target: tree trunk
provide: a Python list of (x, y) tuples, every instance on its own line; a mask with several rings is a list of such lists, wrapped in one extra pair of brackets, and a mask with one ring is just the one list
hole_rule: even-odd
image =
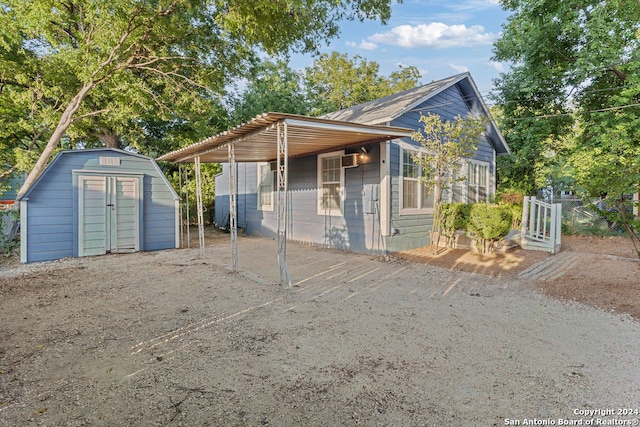
[(114, 133), (110, 130), (105, 130), (102, 134), (98, 135), (100, 141), (104, 143), (107, 148), (121, 149), (121, 140), (120, 136)]
[(441, 223), (442, 221), (440, 213), (440, 189), (438, 184), (434, 191), (434, 212), (432, 226), (430, 236), (430, 246), (432, 255), (437, 255), (439, 246), (440, 240)]
[(39, 158), (20, 189), (17, 198), (20, 199), (33, 184), (45, 169), (50, 158), (65, 133), (73, 122), (73, 117), (81, 105), (88, 92), (92, 89), (95, 84), (93, 81), (84, 85), (81, 89), (72, 99), (63, 113), (56, 128), (50, 138)]

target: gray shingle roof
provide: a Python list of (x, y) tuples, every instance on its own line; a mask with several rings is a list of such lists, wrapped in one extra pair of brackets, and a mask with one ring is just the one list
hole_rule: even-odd
[(369, 102), (326, 114), (321, 118), (354, 122), (366, 124), (384, 124), (400, 116), (415, 106), (421, 103), (461, 80), (470, 75), (467, 73), (463, 73), (417, 87), (392, 95), (370, 101)]
[(434, 96), (454, 85), (460, 83), (470, 100), (475, 98), (476, 104), (491, 120), (486, 133), (489, 141), (499, 155), (509, 154), (510, 150), (506, 142), (501, 134), (469, 73), (467, 72), (436, 81), (395, 94), (374, 100), (345, 109), (329, 113), (320, 117), (327, 119), (353, 122), (371, 125), (384, 125), (410, 111)]

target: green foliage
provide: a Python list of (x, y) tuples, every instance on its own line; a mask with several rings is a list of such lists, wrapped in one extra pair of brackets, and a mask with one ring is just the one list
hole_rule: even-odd
[(631, 202), (625, 196), (637, 192), (640, 179), (640, 109), (637, 105), (640, 98), (640, 35), (637, 24), (640, 20), (640, 2), (633, 0), (589, 1), (569, 0), (560, 2), (553, 0), (505, 0), (502, 7), (513, 12), (495, 46), (495, 59), (514, 64), (509, 72), (502, 75), (496, 83), (499, 93), (496, 99), (503, 108), (501, 127), (514, 153), (511, 159), (500, 160), (500, 185), (518, 186), (519, 176), (524, 190), (534, 190), (549, 186), (559, 189), (574, 186), (584, 195), (585, 201), (606, 194), (607, 201), (619, 214), (617, 220), (636, 246), (640, 245), (640, 237), (628, 214)]
[(232, 106), (231, 123), (236, 124), (245, 122), (260, 114), (268, 112), (278, 112), (304, 115), (309, 112), (310, 106), (303, 86), (301, 73), (295, 71), (284, 61), (273, 62), (265, 61), (256, 64), (250, 73), (250, 77), (247, 86), (241, 93), (231, 96), (230, 102)]
[(472, 205), (469, 216), (469, 221), (467, 229), (476, 239), (478, 250), (484, 253), (491, 250), (496, 242), (503, 239), (509, 233), (512, 223), (512, 207), (505, 205), (493, 205), (481, 203), (477, 203)]
[(439, 207), (438, 215), (441, 217), (441, 227), (440, 231), (441, 235), (445, 237), (447, 247), (452, 248), (456, 232), (460, 230), (466, 230), (468, 226), (470, 212), (472, 205), (463, 203), (442, 203)]
[(162, 125), (170, 132), (176, 126), (200, 128), (212, 115), (221, 112), (220, 101), (228, 84), (235, 78), (244, 76), (258, 52), (285, 57), (292, 51), (311, 52), (338, 33), (340, 19), (379, 19), (384, 22), (390, 17), (390, 0), (320, 0), (283, 2), (270, 0), (159, 0), (150, 2), (133, 0), (112, 0), (107, 2), (95, 0), (45, 0), (34, 2), (7, 0), (0, 10), (0, 154), (2, 163), (13, 165), (15, 149), (37, 152), (39, 157), (25, 183), (25, 188), (34, 181), (64, 138), (68, 138), (70, 145), (89, 146), (96, 144), (140, 146), (147, 152), (160, 152), (177, 147), (171, 142), (162, 141), (158, 148), (147, 137), (150, 126), (157, 132)]
[(426, 189), (434, 189), (434, 207), (436, 214), (433, 221), (430, 235), (431, 249), (434, 254), (440, 243), (435, 237), (441, 235), (442, 219), (440, 209), (443, 191), (449, 189), (453, 183), (462, 178), (457, 178), (459, 169), (462, 165), (461, 159), (472, 157), (477, 150), (480, 137), (486, 126), (488, 121), (487, 117), (471, 117), (463, 118), (459, 115), (452, 121), (442, 120), (440, 116), (429, 113), (420, 117), (419, 121), (423, 126), (423, 130), (412, 133), (412, 139), (420, 143), (425, 150), (427, 154), (422, 153), (414, 157), (414, 161), (422, 167), (422, 175), (420, 179)]
[(423, 130), (412, 133), (412, 139), (420, 143), (427, 153), (415, 157), (414, 161), (421, 165), (423, 172), (421, 179), (424, 186), (429, 189), (435, 188), (435, 205), (441, 204), (443, 191), (449, 189), (453, 183), (457, 181), (457, 173), (462, 165), (461, 160), (472, 157), (477, 150), (481, 135), (487, 124), (486, 117), (479, 118), (473, 117), (463, 118), (459, 115), (452, 121), (444, 120), (438, 115), (429, 113), (420, 117), (419, 121), (423, 126)]
[[(183, 171), (182, 182), (177, 169), (165, 174), (171, 184), (179, 195), (184, 210), (188, 204), (190, 223), (197, 223), (197, 205), (196, 190), (195, 169), (192, 164), (183, 164), (182, 167), (186, 169), (186, 175)], [(221, 165), (217, 163), (212, 163), (208, 164), (201, 164), (201, 184), (204, 219), (205, 223), (211, 224), (214, 222), (215, 190), (215, 176), (222, 171)]]
[(493, 245), (504, 238), (512, 228), (516, 228), (520, 225), (514, 226), (514, 222), (520, 223), (522, 215), (522, 205), (509, 203), (494, 204), (478, 203), (473, 204), (455, 203), (442, 203), (439, 207), (440, 224), (441, 222), (440, 234), (446, 238), (446, 246), (452, 249), (457, 231), (465, 231), (475, 238), (479, 250), (484, 253), (493, 249)]
[(19, 242), (13, 239), (10, 239), (10, 233), (8, 233), (8, 227), (10, 227), (12, 223), (19, 221), (19, 213), (17, 210), (10, 208), (0, 210), (0, 255), (7, 256), (12, 256), (19, 247)]
[(323, 54), (315, 61), (313, 65), (305, 70), (304, 82), (308, 95), (312, 115), (318, 115), (346, 108), (412, 88), (418, 85), (421, 76), (417, 68), (400, 66), (399, 70), (392, 72), (389, 77), (381, 76), (379, 72), (379, 63), (371, 62), (357, 55), (351, 58), (346, 54), (341, 54), (335, 51), (330, 54)]
[[(640, 46), (636, 25), (640, 20), (640, 3), (634, 0), (595, 1), (568, 0), (560, 2), (555, 0), (505, 0), (502, 7), (512, 12), (499, 39), (494, 46), (495, 60), (512, 62), (512, 68), (495, 82), (498, 92), (497, 100), (503, 111), (499, 124), (513, 152), (511, 158), (499, 159), (499, 185), (517, 187), (530, 194), (549, 184), (571, 185), (572, 171), (564, 166), (578, 137), (578, 143), (584, 143), (583, 133), (599, 134), (598, 122), (609, 121), (604, 116), (617, 116), (617, 121), (631, 127), (638, 114), (626, 106), (637, 103), (633, 96), (619, 97), (620, 93), (633, 87), (637, 97), (637, 62)], [(626, 107), (608, 112), (602, 110), (611, 107)]]

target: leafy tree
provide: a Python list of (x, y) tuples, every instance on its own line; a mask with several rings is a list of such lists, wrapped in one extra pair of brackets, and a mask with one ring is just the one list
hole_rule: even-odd
[(264, 61), (257, 64), (251, 71), (246, 88), (241, 92), (231, 97), (232, 111), (231, 122), (237, 124), (247, 121), (259, 114), (271, 111), (303, 115), (308, 114), (310, 109), (303, 86), (301, 74), (292, 69), (285, 61)]
[[(522, 170), (544, 170), (550, 159), (541, 154), (563, 141), (573, 148), (566, 154), (579, 188), (587, 199), (606, 194), (610, 204), (619, 212), (619, 220), (624, 221), (632, 203), (626, 195), (637, 192), (640, 179), (640, 137), (638, 130), (640, 87), (640, 34), (640, 2), (633, 0), (570, 0), (559, 2), (551, 0), (503, 0), (503, 8), (513, 11), (495, 48), (495, 59), (512, 62), (512, 68), (497, 81), (499, 96), (504, 112), (502, 127), (516, 156), (527, 159), (520, 163)], [(627, 221), (627, 229), (637, 245), (637, 228)]]
[(480, 136), (486, 128), (487, 122), (486, 118), (466, 117), (457, 116), (453, 121), (442, 120), (440, 116), (430, 113), (420, 117), (423, 129), (412, 134), (412, 139), (420, 143), (427, 153), (414, 156), (414, 161), (422, 167), (421, 182), (426, 189), (434, 191), (434, 218), (430, 235), (431, 252), (435, 254), (438, 247), (440, 238), (439, 233), (443, 219), (443, 213), (441, 208), (443, 192), (451, 188), (454, 183), (464, 179), (457, 176), (462, 163), (462, 159), (472, 157), (477, 150)]
[(313, 104), (312, 114), (323, 114), (357, 105), (375, 99), (400, 92), (417, 86), (421, 77), (419, 71), (414, 66), (404, 67), (400, 66), (399, 70), (392, 72), (389, 77), (379, 75), (379, 63), (371, 62), (357, 55), (351, 58), (346, 54), (334, 52), (329, 54), (323, 54), (316, 60), (312, 66), (307, 68), (305, 74), (305, 84), (310, 99)]
[[(313, 51), (319, 43), (335, 36), (339, 30), (337, 22), (342, 18), (359, 19), (380, 18), (383, 22), (390, 17), (390, 0), (322, 0), (283, 2), (268, 0), (208, 0), (158, 0), (154, 1), (116, 0), (106, 2), (95, 0), (45, 0), (34, 2), (6, 0), (0, 10), (1, 83), (12, 87), (10, 100), (21, 98), (21, 103), (10, 103), (11, 112), (33, 123), (18, 130), (13, 141), (17, 146), (20, 136), (23, 144), (39, 132), (43, 135), (36, 141), (47, 141), (21, 192), (27, 189), (42, 171), (63, 137), (73, 132), (72, 127), (82, 119), (105, 114), (115, 115), (116, 106), (126, 106), (126, 97), (138, 94), (150, 97), (159, 107), (172, 105), (165, 98), (166, 92), (176, 94), (197, 89), (213, 98), (222, 93), (230, 77), (241, 74), (257, 49), (272, 54), (285, 53), (291, 50)], [(119, 136), (117, 126), (124, 122), (112, 118), (96, 124), (98, 131), (105, 135)], [(122, 95), (124, 102), (111, 102), (109, 95)], [(88, 97), (93, 97), (93, 103), (87, 102)]]

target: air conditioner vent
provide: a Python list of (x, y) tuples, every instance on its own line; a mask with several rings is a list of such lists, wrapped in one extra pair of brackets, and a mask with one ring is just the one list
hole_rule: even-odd
[(346, 168), (350, 168), (359, 166), (358, 165), (358, 159), (359, 155), (356, 153), (352, 154), (350, 154), (342, 156), (341, 159), (341, 167)]

